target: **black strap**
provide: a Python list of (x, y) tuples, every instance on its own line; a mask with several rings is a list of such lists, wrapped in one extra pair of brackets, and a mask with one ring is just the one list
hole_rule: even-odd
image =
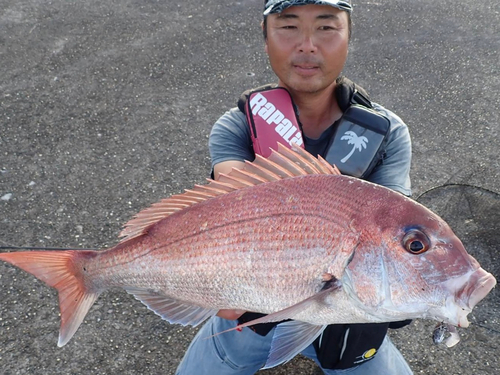
[(358, 104), (368, 108), (373, 108), (372, 104), (369, 98), (369, 96), (365, 89), (343, 76), (340, 76), (336, 82), (335, 93), (338, 105), (342, 112), (344, 112), (353, 104)]
[[(349, 79), (343, 76), (336, 79), (335, 95), (340, 109), (345, 112), (347, 108), (353, 104), (358, 104), (372, 109), (373, 107), (366, 90)], [(242, 113), (245, 113), (245, 105), (251, 92), (277, 87), (277, 84), (267, 84), (262, 86), (244, 91), (241, 95), (238, 101), (238, 107)]]
[[(275, 326), (282, 322), (272, 322), (268, 323), (263, 323), (250, 326), (248, 327), (256, 333), (262, 336), (266, 336)], [(266, 315), (266, 314), (251, 312), (246, 312), (238, 318), (238, 323), (243, 324), (248, 322), (262, 317)]]

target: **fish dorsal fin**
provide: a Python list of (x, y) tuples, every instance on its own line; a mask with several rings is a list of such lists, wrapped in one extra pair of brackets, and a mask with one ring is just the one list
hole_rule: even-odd
[(303, 149), (295, 146), (291, 149), (279, 144), (278, 151), (273, 150), (268, 159), (258, 155), (253, 162), (245, 162), (245, 166), (240, 169), (233, 169), (229, 174), (221, 174), (217, 181), (208, 179), (208, 185), (195, 185), (194, 188), (162, 200), (141, 211), (128, 222), (120, 234), (123, 242), (142, 235), (147, 232), (148, 228), (168, 216), (200, 202), (240, 189), (257, 185), (268, 182), (312, 174), (325, 174), (340, 175), (339, 170), (320, 157), (316, 158)]

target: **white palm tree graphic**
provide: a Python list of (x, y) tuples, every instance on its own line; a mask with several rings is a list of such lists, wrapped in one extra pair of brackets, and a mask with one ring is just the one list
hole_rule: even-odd
[(352, 150), (342, 159), (341, 158), (341, 163), (345, 163), (353, 154), (356, 149), (357, 149), (361, 152), (363, 148), (367, 149), (367, 145), (366, 144), (370, 141), (364, 136), (358, 136), (355, 132), (351, 131), (347, 131), (344, 136), (341, 137), (341, 140), (347, 140), (350, 145), (352, 144), (353, 146)]

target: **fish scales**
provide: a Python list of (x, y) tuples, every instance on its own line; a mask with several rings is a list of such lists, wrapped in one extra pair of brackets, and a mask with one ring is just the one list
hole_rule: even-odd
[[(283, 180), (281, 184), (272, 183), (230, 193), (191, 207), (168, 217), (151, 228), (148, 236), (129, 245), (142, 250), (134, 252), (134, 260), (126, 259), (128, 250), (124, 250), (123, 260), (116, 262), (116, 251), (108, 251), (92, 261), (102, 272), (99, 285), (140, 287), (171, 294), (182, 300), (201, 301), (207, 296), (207, 290), (212, 291), (206, 305), (221, 308), (240, 308), (271, 312), (298, 302), (321, 289), (321, 274), (328, 272), (341, 276), (343, 263), (335, 264), (335, 259), (345, 244), (350, 254), (358, 235), (352, 233), (352, 241), (342, 244), (343, 236), (338, 234), (351, 230), (342, 217), (354, 209), (346, 207), (342, 209), (343, 215), (329, 215), (330, 211), (338, 211), (342, 204), (348, 204), (348, 200), (339, 200), (325, 208), (320, 196), (314, 192), (319, 188), (338, 191), (326, 176), (305, 176), (298, 181)], [(234, 301), (243, 283), (249, 291), (243, 305), (235, 305)], [(264, 202), (254, 199), (257, 194), (264, 197)], [(238, 205), (238, 215), (233, 213)], [(104, 275), (112, 275), (106, 281)]]

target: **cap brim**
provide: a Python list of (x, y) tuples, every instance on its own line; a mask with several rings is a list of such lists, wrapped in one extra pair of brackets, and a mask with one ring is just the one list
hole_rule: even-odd
[(284, 10), (288, 8), (293, 6), (306, 5), (329, 5), (338, 9), (343, 10), (348, 12), (352, 12), (352, 7), (350, 3), (346, 1), (328, 0), (289, 0), (275, 3), (266, 8), (263, 13), (264, 16), (275, 13), (280, 13)]

